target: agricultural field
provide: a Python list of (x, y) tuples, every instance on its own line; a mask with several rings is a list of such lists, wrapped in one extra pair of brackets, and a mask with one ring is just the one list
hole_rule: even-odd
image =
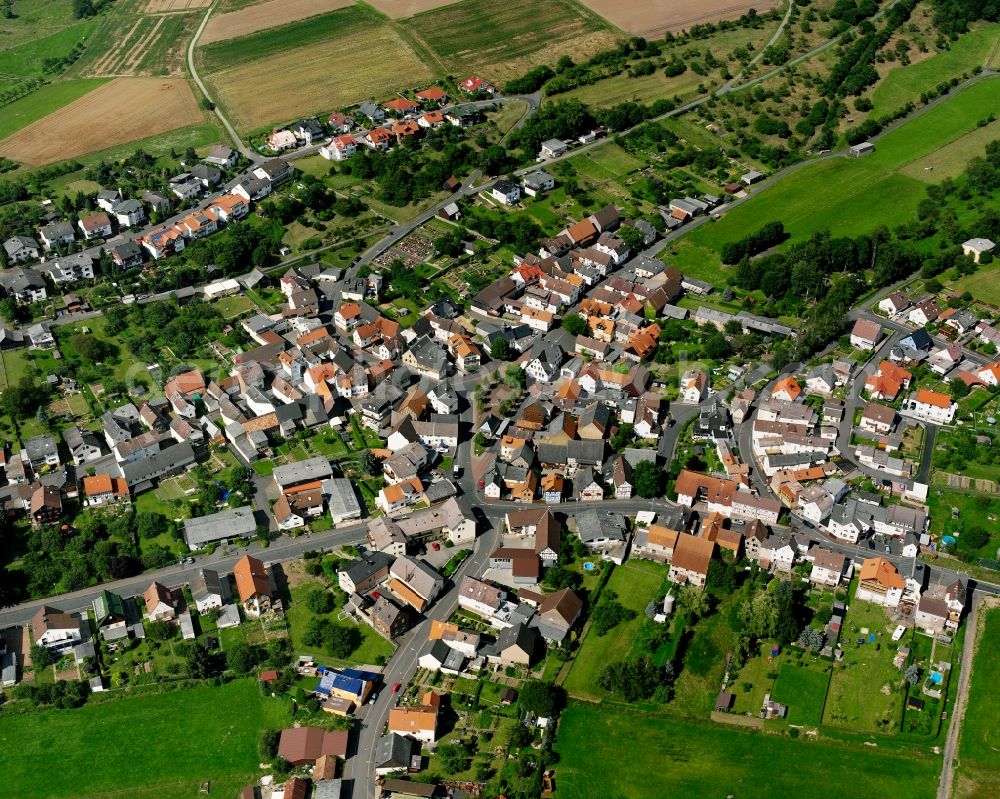
[(240, 37), (271, 28), (322, 14), (350, 6), (355, 0), (269, 0), (238, 10), (211, 17), (199, 40), (199, 45), (206, 45), (218, 41)]
[(89, 79), (66, 80), (46, 85), (24, 97), (4, 107), (0, 119), (0, 139), (4, 138), (76, 100), (101, 86), (108, 79), (92, 78)]
[(15, 16), (11, 19), (0, 18), (0, 50), (16, 47), (24, 43), (33, 41), (56, 32), (77, 22), (72, 14), (72, 0), (16, 0)]
[[(232, 796), (258, 772), (257, 738), (261, 728), (279, 726), (286, 720), (287, 706), (279, 701), (265, 701), (253, 680), (240, 680), (218, 687), (202, 687), (86, 705), (80, 709), (47, 711), (0, 718), (0, 737), (7, 743), (0, 752), (0, 771), (11, 784), (16, 784), (19, 799), (87, 799), (110, 796), (167, 799), (196, 796), (201, 782), (210, 780), (212, 792)], [(94, 757), (94, 747), (86, 743), (114, 741), (104, 756)], [(52, 751), (60, 751), (60, 769), (51, 768)]]
[(65, 28), (51, 35), (8, 49), (0, 50), (0, 78), (13, 79), (36, 77), (41, 77), (46, 74), (42, 66), (45, 59), (57, 59), (66, 57), (80, 43), (88, 41), (97, 26), (96, 21), (86, 21)]
[(1000, 608), (994, 607), (988, 610), (985, 606), (980, 610), (981, 631), (977, 641), (967, 705), (959, 737), (955, 796), (964, 799), (968, 797), (995, 796), (1000, 792), (1000, 763), (996, 754), (1000, 743), (996, 721), (1000, 708), (1000, 698), (991, 679), (993, 669), (1000, 654)]
[(911, 101), (917, 102), (923, 93), (932, 89), (942, 82), (972, 71), (977, 66), (984, 66), (1000, 41), (1000, 25), (995, 24), (977, 28), (950, 44), (948, 49), (922, 61), (906, 66), (899, 66), (892, 69), (878, 85), (871, 96), (874, 107), (872, 113), (876, 117), (891, 113)]
[(608, 582), (605, 590), (615, 591), (621, 604), (637, 613), (635, 618), (612, 629), (603, 637), (590, 630), (583, 641), (574, 661), (564, 686), (570, 695), (593, 700), (604, 698), (608, 695), (597, 686), (597, 677), (603, 667), (611, 662), (622, 659), (627, 655), (644, 617), (643, 612), (650, 600), (654, 599), (663, 582), (666, 572), (664, 567), (649, 561), (630, 560), (617, 567)]
[(987, 145), (1000, 138), (1000, 121), (993, 121), (957, 138), (938, 150), (908, 164), (899, 171), (919, 180), (938, 182), (961, 175), (965, 170), (970, 159), (976, 155), (984, 153)]
[(145, 7), (146, 12), (154, 14), (157, 13), (182, 11), (206, 8), (211, 5), (211, 0), (150, 0)]
[(179, 79), (141, 78), (118, 78), (97, 88), (67, 105), (0, 141), (0, 155), (33, 166), (48, 164), (200, 123), (204, 117), (187, 82)]
[[(794, 796), (800, 799), (853, 799), (892, 799), (903, 794), (911, 799), (932, 799), (941, 762), (938, 757), (909, 750), (886, 750), (881, 748), (847, 747), (825, 739), (820, 743), (787, 737), (746, 732), (730, 726), (687, 723), (663, 716), (635, 714), (619, 715), (573, 702), (562, 715), (555, 747), (561, 756), (556, 771), (556, 799), (589, 799), (593, 797), (614, 797), (618, 799), (644, 799), (651, 796), (704, 797), (738, 796), (742, 799), (770, 799), (776, 796)], [(832, 775), (855, 775), (865, 783), (861, 793), (856, 779), (832, 779)]]
[(543, 4), (528, 0), (515, 0), (502, 4), (487, 0), (463, 0), (442, 8), (419, 14), (401, 23), (406, 30), (429, 55), (442, 72), (463, 77), (469, 74), (480, 74), (496, 82), (519, 76), (538, 63), (555, 63), (561, 55), (568, 54), (579, 62), (598, 52), (611, 48), (619, 37), (602, 19), (568, 0), (550, 0)]
[(410, 17), (417, 14), (455, 3), (457, 0), (371, 0), (370, 4), (381, 12), (392, 19), (400, 19)]
[(661, 37), (669, 31), (675, 32), (688, 29), (695, 25), (726, 19), (736, 19), (753, 8), (762, 13), (783, 4), (783, 0), (677, 0), (668, 4), (654, 0), (581, 0), (587, 7), (619, 28), (631, 34), (652, 39)]
[(185, 32), (193, 28), (196, 17), (183, 14), (165, 14), (161, 15), (138, 16), (133, 19), (109, 18), (97, 33), (89, 51), (89, 57), (80, 70), (84, 76), (182, 75), (186, 40)]
[(200, 72), (211, 74), (257, 60), (265, 59), (311, 45), (318, 45), (330, 40), (364, 31), (386, 23), (377, 14), (362, 6), (357, 5), (309, 19), (290, 23), (237, 38), (207, 44), (202, 42), (197, 51), (197, 60)]
[[(827, 228), (834, 235), (854, 235), (869, 231), (877, 224), (893, 226), (911, 219), (928, 183), (935, 182), (934, 173), (922, 170), (920, 178), (904, 173), (906, 166), (938, 152), (975, 130), (989, 109), (1000, 103), (1000, 80), (991, 78), (980, 81), (878, 140), (875, 154), (859, 160), (835, 157), (798, 169), (742, 204), (729, 210), (720, 222), (702, 225), (691, 234), (690, 241), (716, 252), (725, 242), (741, 238), (767, 221), (780, 219), (794, 240)], [(963, 152), (951, 150), (948, 160), (961, 159)], [(981, 152), (970, 149), (965, 154), (966, 160)], [(894, 198), (890, 205), (882, 200), (887, 196)]]
[[(357, 32), (325, 43), (287, 52), (213, 75), (208, 80), (215, 88), (218, 100), (225, 106), (234, 125), (241, 130), (248, 131), (296, 117), (355, 103), (368, 96), (387, 96), (402, 87), (429, 81), (433, 76), (394, 30), (386, 24), (365, 32)], [(316, 75), (339, 75), (338, 81), (315, 80)]]

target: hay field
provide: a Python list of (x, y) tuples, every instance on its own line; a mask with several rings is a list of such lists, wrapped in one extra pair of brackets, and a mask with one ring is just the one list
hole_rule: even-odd
[(81, 69), (83, 76), (135, 76), (139, 75), (178, 76), (183, 74), (184, 49), (186, 45), (185, 30), (196, 21), (194, 17), (184, 14), (160, 14), (124, 20), (120, 25), (109, 19), (95, 35), (91, 50), (98, 54)]
[[(268, 1), (228, 13), (211, 17), (199, 41), (201, 45), (247, 35), (252, 33), (343, 8), (352, 5), (355, 0), (266, 0)], [(151, 2), (169, 2), (172, 0), (151, 0)]]
[(496, 82), (520, 75), (539, 63), (554, 63), (562, 54), (570, 54), (578, 63), (597, 52), (612, 48), (620, 36), (599, 17), (566, 0), (548, 0), (541, 4), (533, 0), (510, 0), (502, 4), (489, 0), (464, 0), (449, 6), (419, 14), (400, 23), (418, 43), (435, 59), (442, 70), (461, 79), (474, 73)]
[(158, 13), (182, 11), (205, 8), (212, 4), (212, 0), (149, 0), (145, 9), (146, 13), (154, 14)]
[(33, 166), (61, 161), (202, 122), (203, 115), (187, 82), (179, 79), (145, 78), (119, 78), (103, 85), (71, 103), (0, 141), (0, 155)]
[(460, 0), (369, 0), (369, 4), (387, 16), (393, 19), (401, 19), (458, 2)]
[(368, 97), (385, 97), (402, 88), (424, 84), (433, 78), (432, 73), (391, 27), (384, 24), (320, 43), (283, 52), (240, 66), (213, 74), (208, 79), (235, 126), (245, 131), (358, 102)]
[(580, 0), (583, 4), (621, 29), (635, 35), (650, 38), (662, 37), (667, 31), (680, 31), (698, 24), (738, 18), (752, 8), (764, 12), (784, 3), (780, 0), (675, 0), (668, 2), (661, 0)]

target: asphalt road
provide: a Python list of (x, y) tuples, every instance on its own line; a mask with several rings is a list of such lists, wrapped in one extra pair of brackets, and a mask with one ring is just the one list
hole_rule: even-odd
[(140, 595), (154, 580), (170, 588), (188, 584), (199, 567), (228, 572), (239, 558), (248, 553), (268, 563), (291, 560), (301, 557), (307, 550), (330, 549), (362, 543), (366, 540), (367, 521), (340, 528), (296, 537), (281, 536), (265, 548), (255, 541), (249, 547), (218, 549), (212, 554), (197, 557), (194, 564), (174, 565), (134, 577), (103, 584), (41, 600), (35, 600), (0, 610), (0, 627), (27, 624), (43, 604), (55, 606), (64, 611), (71, 612), (85, 610), (102, 590), (108, 590), (127, 596)]

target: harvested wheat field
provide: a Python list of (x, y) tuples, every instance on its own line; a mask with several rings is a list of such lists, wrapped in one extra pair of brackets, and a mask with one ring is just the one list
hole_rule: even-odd
[(660, 37), (669, 31), (680, 31), (699, 24), (740, 17), (752, 8), (764, 12), (782, 4), (781, 0), (580, 0), (583, 4), (621, 29), (635, 35), (650, 38)]
[(204, 117), (187, 82), (179, 79), (147, 78), (120, 78), (111, 81), (10, 136), (0, 142), (0, 155), (33, 166), (61, 161), (202, 122)]
[(206, 8), (211, 4), (212, 0), (149, 0), (145, 9), (146, 13), (154, 14), (158, 13)]
[(353, 4), (354, 0), (268, 0), (263, 3), (213, 17), (209, 21), (199, 41), (201, 45), (243, 36), (277, 26), (344, 8)]
[(369, 0), (369, 4), (387, 16), (393, 19), (403, 19), (430, 10), (455, 3), (461, 0)]
[(568, 0), (506, 0), (502, 4), (491, 0), (463, 0), (457, 3), (419, 14), (400, 23), (416, 41), (430, 53), (442, 71), (460, 77), (477, 74), (496, 83), (520, 75), (541, 63), (555, 64), (561, 55), (569, 53), (578, 63), (597, 53), (614, 47), (620, 35), (595, 14)]
[(236, 127), (245, 131), (356, 103), (370, 97), (382, 98), (405, 88), (424, 84), (433, 78), (430, 71), (395, 31), (386, 24), (308, 46), (287, 51), (229, 70), (218, 72), (208, 79)]
[(108, 43), (101, 53), (82, 69), (82, 74), (87, 77), (152, 75), (173, 77), (183, 75), (183, 61), (185, 45), (185, 33), (196, 20), (191, 14), (162, 14), (151, 16), (140, 16), (132, 22), (117, 29), (102, 30), (102, 35), (106, 35)]

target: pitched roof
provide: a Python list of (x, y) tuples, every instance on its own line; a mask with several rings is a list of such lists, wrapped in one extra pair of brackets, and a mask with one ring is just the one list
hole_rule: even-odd
[(891, 562), (883, 558), (872, 558), (864, 561), (860, 575), (861, 582), (873, 580), (883, 587), (901, 589), (905, 588), (905, 582)]
[(868, 341), (876, 342), (881, 334), (881, 327), (878, 323), (871, 320), (863, 319), (858, 319), (852, 330), (852, 335)]
[(567, 627), (571, 626), (579, 615), (582, 608), (582, 600), (571, 590), (567, 588), (547, 595), (539, 605), (539, 615), (545, 617), (550, 621), (556, 620), (560, 621)]
[(793, 376), (787, 376), (776, 384), (772, 391), (772, 397), (782, 391), (786, 391), (791, 399), (794, 400), (801, 394), (801, 388)]
[(246, 601), (258, 595), (269, 596), (270, 592), (268, 574), (263, 562), (248, 555), (244, 555), (233, 567), (233, 572), (241, 601)]
[(708, 571), (709, 563), (716, 547), (714, 542), (703, 538), (698, 538), (686, 533), (680, 533), (675, 546), (671, 563), (676, 567), (706, 575)]
[(921, 388), (916, 393), (915, 398), (917, 402), (936, 407), (946, 409), (950, 408), (952, 403), (951, 398), (947, 395), (929, 389)]

